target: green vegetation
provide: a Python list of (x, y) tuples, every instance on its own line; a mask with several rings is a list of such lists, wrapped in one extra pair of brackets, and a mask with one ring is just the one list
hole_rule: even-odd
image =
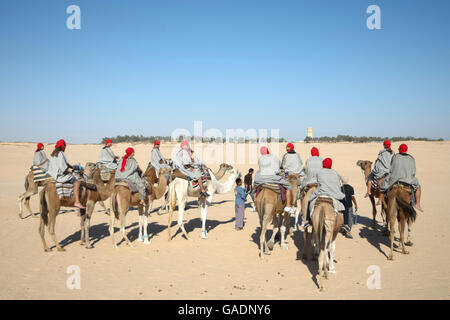
[[(152, 143), (156, 140), (163, 142), (168, 142), (172, 141), (171, 136), (153, 136), (145, 137), (142, 135), (128, 135), (120, 136), (115, 137), (104, 137), (101, 142), (103, 145), (107, 139), (111, 139), (113, 143), (128, 142), (137, 142)], [(201, 141), (207, 143), (223, 143), (227, 142), (226, 138), (216, 137), (197, 137), (179, 135), (176, 141), (179, 142), (186, 140), (193, 142), (196, 141)], [(229, 138), (228, 142), (247, 143), (254, 143), (265, 142), (270, 143), (277, 140), (269, 137), (266, 139), (262, 138), (250, 139), (242, 137), (240, 138)], [(283, 138), (279, 138), (278, 141), (281, 142), (287, 141)]]
[(374, 142), (382, 142), (388, 138), (391, 142), (406, 141), (443, 141), (442, 137), (440, 139), (418, 138), (410, 136), (406, 137), (360, 137), (344, 135), (338, 135), (335, 137), (329, 137), (327, 136), (314, 138), (306, 137), (304, 140), (305, 143), (324, 142), (329, 142), (333, 143), (340, 142), (353, 142), (357, 143)]

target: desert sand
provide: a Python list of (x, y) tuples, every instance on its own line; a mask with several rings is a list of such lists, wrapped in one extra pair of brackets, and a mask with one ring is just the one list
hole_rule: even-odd
[[(303, 243), (302, 233), (298, 231), (288, 238), (289, 250), (282, 250), (276, 244), (273, 251), (263, 262), (258, 256), (259, 222), (257, 214), (246, 208), (246, 224), (243, 231), (234, 231), (234, 194), (215, 195), (215, 206), (209, 207), (207, 224), (209, 239), (201, 239), (200, 211), (192, 198), (185, 216), (186, 228), (193, 240), (187, 241), (179, 232), (170, 243), (167, 239), (167, 214), (157, 215), (156, 210), (163, 201), (156, 201), (149, 221), (150, 245), (145, 245), (137, 240), (138, 210), (129, 211), (127, 218), (129, 236), (135, 247), (131, 248), (121, 241), (118, 249), (113, 248), (108, 231), (109, 218), (97, 204), (91, 223), (91, 236), (94, 248), (89, 250), (80, 245), (80, 221), (75, 210), (65, 207), (56, 219), (56, 236), (67, 252), (44, 252), (38, 232), (39, 220), (24, 213), (25, 219), (19, 219), (17, 198), (24, 190), (24, 178), (31, 166), (35, 143), (1, 143), (2, 167), (0, 174), (0, 213), (2, 221), (0, 232), (0, 299), (332, 299), (450, 299), (450, 237), (449, 233), (450, 215), (445, 201), (449, 199), (450, 164), (450, 142), (407, 142), (410, 153), (416, 158), (417, 176), (423, 188), (422, 206), (426, 212), (420, 213), (413, 227), (413, 243), (409, 255), (402, 255), (397, 249), (394, 261), (387, 261), (389, 239), (381, 234), (381, 215), (377, 216), (378, 230), (370, 229), (372, 213), (370, 201), (363, 198), (365, 191), (363, 176), (356, 160), (375, 160), (381, 144), (377, 143), (359, 144), (348, 143), (330, 144), (315, 144), (323, 157), (332, 157), (334, 169), (347, 178), (355, 190), (360, 216), (352, 231), (354, 240), (338, 236), (335, 255), (337, 272), (325, 281), (325, 292), (319, 292), (316, 281), (317, 262), (300, 260)], [(69, 145), (65, 153), (71, 164), (97, 160), (101, 145)], [(70, 265), (79, 266), (81, 271), (81, 288), (71, 290), (65, 285), (69, 275), (66, 271)], [(370, 275), (366, 271), (370, 265), (379, 266), (381, 274), (381, 289), (368, 289), (366, 282)], [(143, 169), (150, 160), (151, 144), (135, 144), (136, 158)], [(312, 144), (296, 143), (296, 150), (305, 162)], [(257, 169), (257, 163), (232, 163), (244, 176), (250, 167)], [(116, 155), (122, 155), (128, 144), (115, 144), (112, 148)], [(30, 204), (34, 212), (39, 212), (38, 196), (34, 196)], [(172, 146), (163, 144), (161, 148), (164, 155), (169, 157)], [(44, 144), (48, 156), (53, 148), (53, 144)], [(218, 169), (218, 163), (206, 163), (214, 170)], [(116, 223), (116, 241), (121, 239)], [(281, 144), (279, 152), (280, 159), (285, 147)], [(394, 143), (392, 148), (396, 151), (400, 143)], [(47, 233), (48, 245), (53, 245)]]

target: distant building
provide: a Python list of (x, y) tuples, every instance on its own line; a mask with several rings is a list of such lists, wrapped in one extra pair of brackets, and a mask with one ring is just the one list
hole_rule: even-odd
[(313, 138), (313, 129), (312, 127), (308, 127), (307, 130), (307, 135), (309, 138)]

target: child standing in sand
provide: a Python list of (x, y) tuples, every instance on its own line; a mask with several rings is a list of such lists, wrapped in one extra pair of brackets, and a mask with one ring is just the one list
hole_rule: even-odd
[(236, 179), (236, 185), (237, 185), (234, 191), (235, 195), (235, 228), (237, 231), (243, 229), (244, 222), (245, 209), (245, 205), (246, 199), (248, 194), (242, 186), (242, 181), (240, 178)]

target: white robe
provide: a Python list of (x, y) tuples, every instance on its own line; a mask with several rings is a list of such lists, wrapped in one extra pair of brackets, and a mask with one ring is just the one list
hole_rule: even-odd
[[(175, 156), (174, 163), (175, 168), (176, 168), (182, 173), (187, 176), (191, 179), (195, 181), (201, 178), (202, 174), (195, 164), (195, 163), (191, 158), (189, 154), (186, 150), (180, 148), (178, 151)], [(191, 171), (191, 170), (186, 168), (185, 166), (193, 166), (195, 170)]]
[(76, 179), (75, 176), (67, 172), (69, 165), (66, 159), (64, 152), (60, 150), (57, 157), (51, 156), (49, 160), (49, 167), (47, 173), (55, 180), (60, 183), (74, 183)]
[(259, 170), (255, 173), (255, 177), (254, 181), (255, 187), (261, 184), (267, 183), (276, 184), (280, 184), (284, 186), (287, 190), (292, 190), (292, 186), (288, 180), (284, 177), (280, 175), (281, 171), (280, 167), (281, 165), (280, 161), (277, 156), (270, 154), (263, 155), (258, 159)]
[(38, 150), (40, 151), (35, 152), (33, 160), (33, 164), (34, 166), (38, 166), (44, 171), (48, 171), (49, 165), (49, 161), (45, 162), (41, 167), (40, 164), (43, 163), (46, 159), (47, 161), (47, 157), (44, 151), (42, 150)]
[[(166, 161), (164, 157), (158, 148), (153, 148), (151, 152), (151, 164), (155, 169), (157, 178), (158, 176), (159, 178), (159, 170), (162, 168), (170, 168), (166, 163)], [(162, 160), (162, 164), (161, 162)]]
[(139, 199), (144, 200), (146, 196), (146, 188), (144, 183), (139, 175), (138, 168), (138, 163), (134, 158), (130, 156), (127, 160), (124, 171), (120, 171), (124, 157), (121, 158), (118, 165), (118, 169), (115, 174), (116, 181), (127, 180), (133, 183), (137, 187), (139, 194)]
[(110, 170), (116, 170), (117, 168), (117, 164), (115, 156), (113, 152), (109, 147), (105, 146), (101, 150), (99, 158), (97, 162), (101, 164)]

